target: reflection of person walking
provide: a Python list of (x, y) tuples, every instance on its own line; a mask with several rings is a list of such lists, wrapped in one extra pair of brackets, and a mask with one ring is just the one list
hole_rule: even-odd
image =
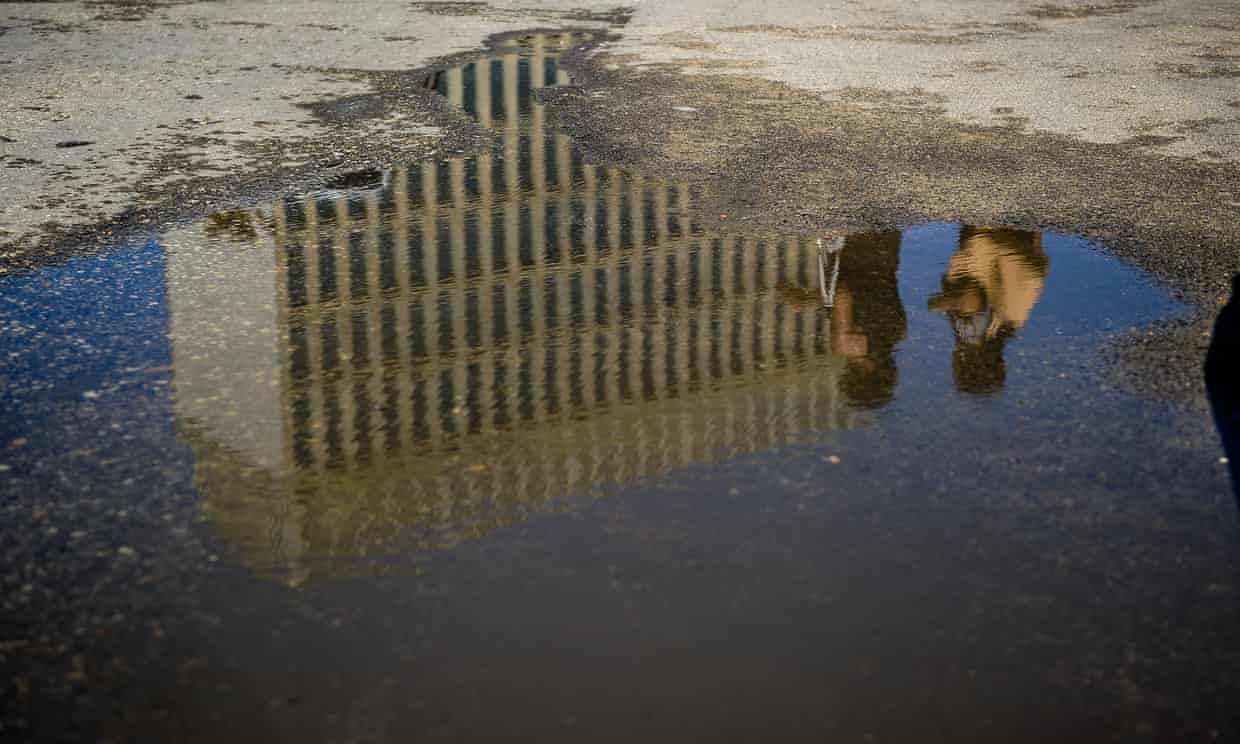
[(842, 392), (853, 405), (869, 408), (879, 408), (890, 402), (894, 396), (898, 378), (895, 348), (907, 335), (907, 321), (898, 286), (901, 234), (898, 230), (851, 234), (836, 251), (836, 281), (831, 288), (834, 306), (830, 320), (831, 343), (834, 352), (845, 358), (845, 369), (840, 381)]
[(907, 322), (898, 287), (901, 234), (898, 230), (855, 234), (818, 243), (818, 291), (784, 284), (779, 287), (779, 300), (801, 310), (818, 304), (829, 311), (828, 328), (831, 352), (844, 359), (845, 368), (840, 381), (841, 390), (851, 404), (868, 408), (885, 406), (893, 398), (898, 378), (895, 349), (907, 334)]
[(1042, 249), (1040, 233), (1006, 228), (965, 226), (961, 231), (958, 250), (952, 257), (942, 279), (942, 291), (929, 300), (929, 310), (946, 313), (956, 339), (952, 360), (953, 378), (959, 391), (976, 394), (992, 394), (1001, 391), (1007, 378), (1003, 351), (1006, 343), (1027, 321), (1040, 297), (1049, 263)]
[(1232, 277), (1232, 291), (1230, 299), (1218, 315), (1204, 365), (1205, 381), (1216, 426), (1219, 432), (1228, 461), (1234, 491), (1240, 500), (1240, 386), (1240, 273)]

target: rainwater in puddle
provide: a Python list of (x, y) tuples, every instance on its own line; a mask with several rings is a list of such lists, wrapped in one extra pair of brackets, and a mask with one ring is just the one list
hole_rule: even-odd
[[(3, 473), (12, 513), (86, 489), (112, 522), (80, 527), (98, 553), (125, 548), (159, 562), (196, 561), (182, 546), (201, 543), (216, 569), (199, 579), (186, 625), (207, 618), (170, 656), (154, 705), (110, 726), (149, 733), (169, 726), (204, 742), (242, 726), (257, 740), (563, 738), (840, 737), (864, 740), (1000, 737), (1011, 740), (1112, 738), (1120, 731), (1194, 731), (1216, 719), (1221, 649), (1238, 649), (1226, 475), (1216, 443), (1204, 450), (1172, 408), (1114, 391), (1094, 361), (1106, 339), (1180, 311), (1164, 290), (1073, 236), (980, 225), (937, 225), (850, 235), (757, 235), (707, 230), (692, 186), (584, 163), (567, 137), (548, 128), (536, 90), (569, 81), (556, 53), (584, 39), (571, 33), (521, 37), (475, 63), (429, 75), (426, 82), (497, 135), (495, 152), (335, 177), (322, 192), (167, 230), (158, 242), (0, 281), (3, 358)], [(13, 617), (39, 616), (29, 601)]]

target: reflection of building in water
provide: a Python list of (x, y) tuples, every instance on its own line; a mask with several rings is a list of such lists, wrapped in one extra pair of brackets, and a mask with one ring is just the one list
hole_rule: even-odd
[(952, 358), (953, 376), (959, 391), (987, 395), (1001, 390), (1007, 377), (1003, 351), (1009, 338), (1026, 323), (1040, 296), (1049, 267), (1038, 233), (998, 227), (963, 227), (958, 251), (951, 259), (942, 280), (942, 292), (930, 299), (929, 309), (947, 314), (955, 336), (955, 347)]
[[(532, 114), (542, 119), (543, 107), (532, 102), (533, 92), (544, 87), (568, 84), (570, 80), (568, 73), (559, 67), (558, 54), (575, 44), (586, 40), (586, 35), (579, 33), (535, 34), (507, 41), (498, 48), (499, 55), (486, 56), (462, 66), (439, 71), (427, 76), (425, 86), (441, 94), (452, 104), (459, 107), (485, 127), (501, 127), (515, 130), (522, 116)], [(537, 121), (530, 129), (539, 130)]]
[[(867, 272), (894, 272), (895, 256), (883, 254), (843, 270), (841, 285), (853, 289), (849, 331), (869, 334), (866, 347), (848, 361), (830, 351), (837, 335), (821, 306), (782, 303), (776, 286), (815, 286), (818, 255), (813, 241), (790, 238), (745, 239), (705, 233), (694, 221), (691, 189), (582, 163), (564, 136), (546, 134), (529, 91), (563, 75), (538, 57), (547, 40), (534, 38), (521, 51), (431, 79), (459, 104), (471, 98), (480, 121), (507, 121), (502, 152), (397, 168), (376, 189), (328, 193), (275, 205), (272, 243), (261, 249), (222, 241), (171, 252), (169, 275), (178, 415), (197, 456), (197, 477), (211, 521), (225, 538), (246, 545), (256, 562), (278, 567), (368, 554), (402, 530), (435, 545), (451, 544), (571, 495), (737, 454), (769, 450), (813, 432), (848, 426), (855, 416), (836, 391), (854, 362), (884, 369), (904, 321), (894, 289), (871, 302), (861, 290)], [(875, 332), (885, 313), (900, 315), (897, 334)], [(247, 273), (224, 286), (194, 277), (234, 276), (234, 265)], [(868, 239), (878, 248), (898, 248), (898, 235)]]

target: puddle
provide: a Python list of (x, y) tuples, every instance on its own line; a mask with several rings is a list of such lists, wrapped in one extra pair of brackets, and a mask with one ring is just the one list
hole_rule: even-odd
[[(299, 700), (302, 723), (358, 739), (358, 721), (401, 720), (412, 731), (531, 731), (573, 709), (585, 724), (698, 721), (703, 732), (726, 710), (821, 709), (822, 685), (876, 710), (933, 688), (971, 721), (1089, 720), (1095, 709), (1029, 708), (1024, 700), (1067, 700), (1078, 676), (1117, 710), (1131, 702), (1130, 658), (1158, 655), (1182, 613), (1130, 630), (1126, 619), (1153, 611), (1146, 591), (1182, 596), (1191, 582), (1231, 591), (1209, 492), (1225, 478), (1216, 454), (1186, 440), (1177, 413), (1111, 389), (1095, 367), (1100, 343), (1181, 311), (1162, 288), (1074, 236), (993, 226), (939, 224), (851, 235), (757, 235), (709, 229), (696, 187), (584, 162), (568, 138), (550, 129), (537, 89), (571, 82), (556, 55), (585, 37), (542, 33), (510, 42), (474, 63), (429, 74), (425, 82), (495, 135), (495, 148), (477, 155), (337, 175), (314, 194), (168, 229), (157, 242), (1, 280), (0, 484), (36, 514), (58, 513), (60, 501), (92, 516), (77, 530), (23, 533), (22, 539), (123, 539), (92, 554), (191, 562), (188, 537), (205, 531), (225, 564), (244, 567), (192, 592), (228, 657), (213, 695), (226, 720), (265, 720), (280, 706), (253, 710), (221, 690), (261, 689), (265, 700)], [(1200, 619), (1175, 647), (1178, 659), (1201, 660), (1229, 646), (1221, 625)], [(517, 694), (537, 677), (556, 710)], [(1221, 427), (1233, 404), (1212, 382)], [(986, 696), (995, 685), (1022, 703), (1013, 709)], [(203, 517), (206, 529), (160, 525), (190, 523), (186, 508)], [(582, 661), (610, 672), (583, 683)], [(844, 731), (870, 731), (838, 710)], [(789, 731), (824, 731), (808, 717)], [(948, 684), (919, 671), (952, 669)], [(389, 680), (418, 679), (412, 694)]]
[(584, 163), (568, 138), (549, 129), (535, 90), (570, 81), (555, 55), (585, 38), (577, 33), (523, 37), (472, 63), (427, 75), (426, 83), (498, 136), (494, 152), (336, 176), (326, 190), (261, 209), (221, 212), (199, 225), (169, 231), (163, 238), (170, 397), (179, 437), (192, 451), (196, 485), (211, 526), (261, 571), (304, 577), (309, 563), (340, 563), (386, 551), (446, 547), (515, 521), (675, 472), (820, 440), (828, 433), (883, 425), (883, 410), (895, 404), (922, 415), (975, 398), (999, 398), (1045, 382), (1045, 359), (1057, 353), (1085, 361), (1102, 334), (1144, 324), (1175, 309), (1165, 293), (1074, 237), (996, 227), (933, 225), (903, 231), (818, 236), (721, 234), (703, 228), (693, 187)]

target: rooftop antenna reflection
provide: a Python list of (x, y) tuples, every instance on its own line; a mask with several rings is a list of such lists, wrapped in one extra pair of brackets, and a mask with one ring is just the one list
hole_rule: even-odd
[[(824, 308), (834, 307), (842, 253), (845, 242), (843, 236), (832, 239), (825, 247), (822, 238), (817, 239), (819, 279), (819, 286)], [(826, 265), (829, 260), (832, 264), (830, 280), (826, 279)]]

